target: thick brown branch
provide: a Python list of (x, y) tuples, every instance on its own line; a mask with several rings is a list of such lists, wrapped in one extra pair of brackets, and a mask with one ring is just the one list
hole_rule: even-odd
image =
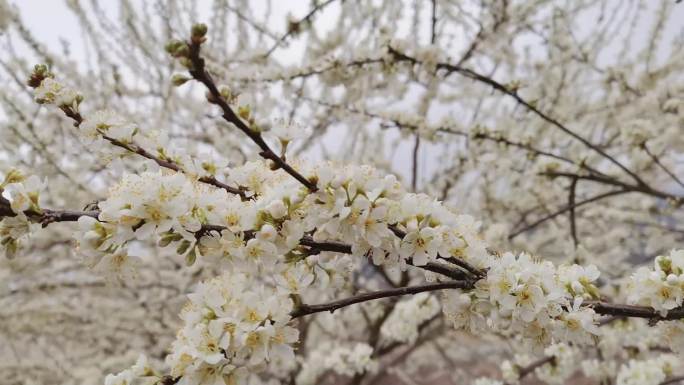
[(397, 288), (366, 293), (335, 301), (323, 304), (313, 305), (302, 304), (297, 309), (290, 313), (292, 318), (296, 318), (307, 315), (320, 312), (328, 311), (332, 313), (336, 310), (350, 305), (377, 299), (414, 294), (423, 292), (450, 289), (463, 289), (470, 288), (472, 284), (466, 281), (452, 281), (439, 283)]
[[(76, 221), (82, 216), (89, 216), (97, 219), (100, 212), (96, 210), (88, 211), (75, 211), (43, 209), (41, 214), (30, 210), (24, 213), (34, 221), (40, 223), (45, 227), (50, 224), (56, 222), (69, 222)], [(352, 248), (350, 245), (335, 241), (327, 241), (317, 242), (307, 235), (300, 240), (300, 244), (310, 248), (317, 252), (326, 251), (347, 254), (352, 254)], [(415, 266), (409, 258), (406, 264), (428, 271), (432, 272), (457, 280), (469, 280), (470, 278), (462, 271), (454, 269), (447, 265), (433, 262), (430, 262), (422, 266)], [(196, 234), (198, 238), (212, 232), (220, 232), (226, 229), (224, 226), (208, 224), (204, 224)], [(12, 217), (16, 215), (12, 210), (9, 203), (4, 197), (0, 196), (0, 219), (7, 216)], [(249, 239), (255, 235), (252, 233), (246, 233), (244, 238)]]
[[(35, 222), (40, 223), (45, 227), (54, 222), (71, 222), (76, 221), (83, 216), (89, 216), (95, 218), (99, 216), (99, 210), (83, 211), (59, 210), (43, 209), (39, 212), (30, 209), (23, 212), (25, 216)], [(17, 215), (12, 209), (9, 202), (4, 197), (0, 196), (0, 220), (4, 217), (13, 217)]]
[(675, 308), (671, 310), (664, 316), (654, 309), (649, 307), (621, 304), (616, 304), (597, 301), (588, 301), (585, 305), (593, 308), (595, 312), (601, 314), (621, 317), (642, 318), (650, 319), (655, 321), (680, 319), (684, 318), (684, 307)]

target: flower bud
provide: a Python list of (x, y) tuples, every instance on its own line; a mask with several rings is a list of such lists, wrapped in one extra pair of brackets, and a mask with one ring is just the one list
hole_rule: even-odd
[(89, 231), (84, 234), (83, 239), (87, 244), (90, 247), (96, 248), (101, 240), (102, 237), (95, 231)]
[(261, 132), (265, 132), (270, 130), (272, 128), (272, 124), (270, 120), (268, 119), (262, 118), (257, 121), (256, 124)]
[(175, 47), (177, 40), (171, 40), (165, 44), (164, 48), (167, 53), (172, 54), (175, 52)]
[(175, 57), (186, 56), (183, 54), (190, 53), (185, 42), (175, 39), (170, 41), (166, 44), (165, 49), (169, 54)]
[(287, 215), (287, 208), (283, 201), (279, 199), (271, 202), (269, 204), (266, 208), (266, 209), (271, 216), (275, 219), (279, 219)]
[(174, 74), (171, 79), (172, 84), (175, 86), (180, 86), (184, 84), (188, 81), (192, 79), (182, 74)]
[(669, 274), (666, 279), (667, 283), (672, 286), (678, 285), (679, 283), (679, 277), (673, 274)]
[(6, 175), (4, 180), (0, 186), (0, 187), (4, 187), (8, 185), (8, 184), (19, 183), (23, 182), (26, 178), (19, 170), (15, 169), (11, 169)]
[(55, 75), (48, 71), (48, 67), (44, 64), (38, 64), (34, 66), (34, 69), (29, 78), (27, 83), (30, 87), (35, 88), (39, 87), (42, 82), (45, 78), (51, 78)]
[(202, 23), (198, 23), (198, 24), (193, 25), (191, 29), (191, 39), (194, 44), (200, 44), (207, 40), (206, 39), (205, 35), (207, 34), (208, 28), (206, 24)]
[(179, 60), (180, 64), (189, 69), (192, 69), (193, 67), (192, 61), (187, 57), (181, 57)]
[(229, 86), (225, 85), (221, 85), (219, 88), (219, 92), (222, 97), (226, 100), (229, 101), (233, 98), (233, 94), (232, 91)]
[(241, 118), (246, 120), (249, 119), (251, 112), (250, 106), (248, 105), (244, 106), (239, 106), (238, 109), (238, 114)]
[(261, 239), (272, 242), (276, 239), (277, 235), (277, 230), (270, 224), (265, 224), (260, 230), (258, 236)]

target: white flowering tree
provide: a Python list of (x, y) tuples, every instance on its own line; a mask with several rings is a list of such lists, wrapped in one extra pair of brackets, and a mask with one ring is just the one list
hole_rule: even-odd
[(206, 385), (261, 384), (517, 384), (535, 377), (546, 384), (673, 384), (684, 380), (684, 227), (684, 77), (683, 6), (674, 1), (619, 0), (533, 1), (529, 0), (417, 1), (316, 0), (300, 4), (285, 17), (287, 1), (66, 1), (65, 5), (82, 30), (83, 40), (63, 41), (62, 47), (45, 45), (29, 26), (32, 14), (0, 0), (0, 107), (0, 305), (0, 379), (7, 384)]

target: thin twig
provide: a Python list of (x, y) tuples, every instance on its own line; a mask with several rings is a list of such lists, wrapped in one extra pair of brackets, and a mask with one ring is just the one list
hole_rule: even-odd
[(569, 212), (570, 225), (571, 235), (575, 249), (577, 248), (579, 243), (577, 233), (576, 218), (575, 211), (576, 205), (575, 207), (576, 190), (578, 179), (574, 178), (571, 183), (569, 189), (569, 193), (568, 206), (570, 207)]
[(683, 187), (684, 187), (684, 183), (670, 170), (660, 161), (659, 157), (652, 153), (647, 146), (648, 145), (644, 142), (641, 146), (644, 150), (659, 167), (666, 173), (678, 184)]
[(315, 6), (301, 19), (295, 22), (291, 22), (288, 26), (287, 32), (281, 36), (269, 50), (264, 54), (264, 58), (267, 58), (283, 43), (292, 35), (300, 31), (300, 26), (304, 23), (309, 23), (315, 14), (323, 9), (335, 1), (336, 0), (329, 0), (325, 2)]
[(519, 235), (532, 229), (547, 221), (556, 217), (572, 209), (609, 197), (624, 194), (630, 192), (621, 189), (619, 190), (613, 190), (605, 193), (599, 194), (581, 201), (576, 202), (572, 205), (567, 205), (550, 214), (549, 214), (526, 226), (518, 230), (511, 233), (508, 237), (509, 241), (513, 239)]
[[(160, 166), (178, 172), (182, 172), (178, 164), (170, 160), (161, 158), (152, 154), (140, 146), (133, 142), (123, 142), (119, 140), (103, 134), (102, 138), (109, 142), (113, 145), (119, 147), (148, 159), (152, 160)], [(248, 191), (242, 187), (233, 187), (219, 181), (213, 176), (205, 176), (198, 179), (200, 182), (221, 188), (232, 194), (239, 195), (244, 200), (250, 200), (246, 193)], [(82, 124), (84, 120), (81, 114), (68, 108), (63, 110), (66, 116), (70, 118), (74, 121), (74, 126), (78, 127)]]

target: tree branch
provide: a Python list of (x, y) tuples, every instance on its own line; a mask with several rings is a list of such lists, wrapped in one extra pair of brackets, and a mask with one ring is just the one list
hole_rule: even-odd
[[(640, 177), (602, 149), (583, 137), (573, 131), (554, 118), (543, 112), (529, 102), (520, 97), (516, 91), (510, 89), (504, 85), (486, 76), (480, 74), (474, 71), (460, 66), (447, 63), (437, 63), (437, 70), (446, 70), (446, 77), (455, 72), (463, 76), (490, 86), (494, 89), (510, 97), (546, 122), (551, 124), (570, 136), (574, 138), (618, 167), (633, 178), (639, 185), (647, 185)], [(413, 64), (421, 64), (420, 61), (403, 53), (396, 50), (390, 46), (388, 51), (399, 61), (406, 61)]]
[(586, 180), (608, 185), (617, 186), (626, 191), (638, 192), (658, 198), (663, 199), (669, 199), (679, 203), (684, 201), (684, 197), (657, 190), (647, 185), (634, 185), (626, 183), (609, 176), (601, 175), (583, 175), (567, 172), (546, 171), (538, 174), (540, 175), (552, 177), (564, 177), (568, 178)]
[(338, 309), (354, 304), (383, 298), (415, 294), (423, 292), (450, 289), (465, 289), (471, 287), (471, 283), (466, 281), (452, 281), (446, 282), (413, 286), (384, 290), (361, 294), (323, 304), (313, 305), (302, 304), (297, 309), (290, 313), (292, 318), (296, 318), (315, 313), (327, 311), (332, 312)]
[[(160, 166), (178, 172), (182, 172), (179, 166), (171, 160), (159, 158), (133, 142), (127, 143), (121, 141), (103, 134), (102, 137), (113, 145), (119, 147), (148, 159), (152, 160)], [(246, 189), (242, 187), (233, 187), (219, 181), (213, 176), (205, 176), (198, 179), (200, 182), (221, 188), (232, 194), (239, 195), (242, 200), (249, 200), (246, 194)], [(72, 110), (69, 108), (63, 108), (62, 110), (67, 117), (71, 118), (74, 122), (74, 126), (78, 127), (82, 124), (84, 120), (81, 114)]]
[[(424, 266), (415, 266), (429, 271), (433, 269), (446, 276), (458, 276), (457, 280), (411, 287), (403, 287), (363, 294), (345, 299), (325, 304), (315, 305), (305, 305), (295, 313), (297, 317), (323, 311), (331, 311), (360, 302), (376, 299), (443, 289), (472, 289), (475, 285), (471, 279), (464, 279), (463, 272), (454, 273), (448, 266), (435, 263), (430, 263)], [(617, 317), (645, 318), (656, 321), (680, 319), (684, 318), (684, 307), (675, 308), (662, 317), (658, 311), (650, 307), (610, 303), (599, 301), (587, 301), (583, 305), (594, 309), (595, 313)], [(83, 216), (89, 216), (97, 219), (100, 212), (96, 210), (86, 211), (78, 211), (43, 209), (41, 214), (30, 210), (25, 212), (27, 216), (41, 223), (45, 226), (54, 222), (72, 222)], [(308, 235), (301, 239), (299, 244), (320, 250), (351, 254), (351, 246), (336, 241), (320, 242), (315, 242)], [(17, 215), (11, 209), (7, 200), (0, 196), (0, 217)], [(220, 231), (226, 228), (222, 226), (212, 225), (204, 225), (200, 232)], [(476, 270), (483, 274), (487, 273), (480, 270)]]
[(579, 243), (577, 232), (575, 209), (576, 188), (578, 182), (578, 178), (573, 178), (569, 188), (569, 192), (568, 205), (570, 207), (569, 211), (569, 215), (571, 235), (575, 249), (576, 249)]
[(307, 179), (292, 167), (282, 158), (275, 153), (264, 140), (260, 133), (248, 127), (242, 119), (237, 116), (221, 94), (208, 71), (206, 70), (204, 59), (200, 57), (200, 50), (201, 44), (193, 41), (187, 43), (190, 51), (189, 58), (192, 63), (192, 67), (189, 71), (193, 78), (205, 85), (211, 95), (210, 102), (220, 107), (223, 113), (222, 117), (228, 122), (234, 125), (251, 139), (261, 150), (260, 154), (263, 158), (273, 161), (276, 168), (281, 168), (297, 180), (311, 192), (316, 192), (318, 188), (315, 183)]

